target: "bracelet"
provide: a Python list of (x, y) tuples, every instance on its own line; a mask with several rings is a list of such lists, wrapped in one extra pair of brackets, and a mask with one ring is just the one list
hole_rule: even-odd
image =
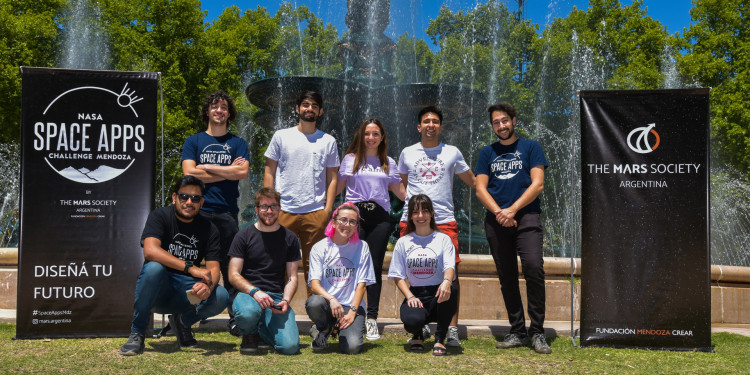
[(286, 302), (287, 304), (288, 305), (289, 305), (289, 301), (285, 299), (281, 299), (280, 303), (281, 302)]
[(413, 295), (407, 298), (407, 300), (409, 300), (413, 298), (415, 298), (417, 297)]
[(254, 297), (254, 294), (260, 289), (253, 287), (255, 288), (252, 288), (249, 294), (252, 297)]
[(449, 278), (444, 278), (444, 281), (449, 281), (449, 282), (452, 286), (452, 280), (448, 279)]

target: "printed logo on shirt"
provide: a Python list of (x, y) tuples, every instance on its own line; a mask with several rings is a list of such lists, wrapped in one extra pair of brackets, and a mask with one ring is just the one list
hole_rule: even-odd
[(230, 144), (212, 144), (205, 147), (201, 152), (199, 156), (199, 164), (231, 165), (232, 161), (231, 148)]
[(355, 278), (355, 270), (354, 263), (346, 258), (340, 257), (329, 260), (325, 263), (323, 276), (330, 286), (337, 288), (342, 288), (347, 286), (352, 283)]
[(512, 178), (518, 174), (523, 168), (523, 161), (521, 158), (521, 154), (518, 150), (513, 153), (507, 153), (499, 156), (490, 163), (490, 170), (496, 178), (503, 180)]
[(367, 172), (384, 173), (382, 166), (373, 166), (368, 164), (364, 164), (360, 169), (361, 172)]
[(407, 250), (406, 267), (409, 273), (416, 278), (421, 279), (428, 279), (432, 277), (437, 273), (442, 271), (438, 269), (438, 259), (437, 254), (432, 248), (413, 245)]
[(177, 233), (173, 238), (172, 243), (169, 244), (167, 251), (172, 255), (182, 260), (194, 260), (198, 259), (199, 252), (198, 247), (198, 239), (194, 235), (189, 237), (181, 233)]
[(443, 178), (446, 172), (446, 168), (444, 163), (442, 160), (425, 156), (416, 161), (412, 169), (412, 175), (414, 178), (416, 183), (429, 185), (436, 184)]

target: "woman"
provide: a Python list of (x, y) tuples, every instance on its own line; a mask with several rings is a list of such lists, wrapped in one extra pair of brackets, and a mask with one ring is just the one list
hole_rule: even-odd
[(455, 251), (450, 237), (438, 231), (435, 221), (433, 204), (429, 197), (422, 193), (409, 198), (406, 235), (400, 238), (396, 244), (390, 266), (388, 277), (394, 281), (405, 298), (400, 308), (400, 316), (406, 331), (413, 334), (410, 344), (410, 350), (419, 351), (424, 349), (422, 328), (426, 323), (437, 322), (433, 355), (440, 356), (447, 354), (444, 342), (450, 321), (457, 308), (454, 283)]
[(387, 140), (384, 127), (380, 120), (372, 118), (364, 121), (354, 136), (351, 144), (347, 150), (340, 165), (336, 195), (340, 194), (346, 186), (346, 201), (354, 203), (360, 210), (362, 217), (362, 224), (359, 230), (359, 237), (368, 243), (372, 256), (376, 283), (367, 287), (367, 309), (366, 338), (371, 341), (379, 339), (377, 321), (382, 284), (382, 267), (392, 226), (390, 219), (390, 190), (401, 200), (405, 200), (405, 192), (395, 161), (387, 155)]
[(357, 354), (362, 350), (365, 327), (365, 313), (363, 299), (366, 285), (374, 283), (373, 265), (367, 243), (359, 240), (357, 233), (360, 220), (359, 211), (353, 203), (344, 203), (335, 210), (332, 218), (325, 230), (326, 238), (313, 245), (310, 255), (309, 284), (314, 295), (308, 298), (305, 305), (308, 316), (314, 323), (312, 348), (317, 351), (325, 349), (328, 343), (328, 339), (335, 330), (339, 329), (339, 343), (340, 351), (345, 354)]

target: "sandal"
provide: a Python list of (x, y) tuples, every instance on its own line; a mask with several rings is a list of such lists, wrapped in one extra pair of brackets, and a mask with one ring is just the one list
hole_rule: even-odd
[(432, 351), (433, 356), (442, 356), (446, 355), (447, 351), (447, 348), (442, 346), (438, 346), (440, 345), (436, 343), (433, 347), (433, 353)]
[[(421, 342), (421, 340), (412, 340), (411, 344), (410, 345), (410, 351), (416, 352), (420, 352), (424, 350), (424, 347), (423, 342)], [(416, 341), (420, 341), (420, 342), (414, 342)]]

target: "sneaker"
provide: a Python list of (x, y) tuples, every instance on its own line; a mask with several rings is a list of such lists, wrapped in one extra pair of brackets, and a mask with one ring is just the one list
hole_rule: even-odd
[(461, 346), (461, 342), (459, 339), (458, 331), (458, 327), (456, 326), (449, 326), (448, 331), (446, 335), (446, 343), (445, 345), (449, 347), (459, 347)]
[(133, 356), (142, 354), (144, 350), (145, 344), (144, 340), (145, 335), (134, 332), (130, 334), (127, 342), (121, 347), (119, 354), (125, 356)]
[[(431, 336), (431, 332), (429, 326), (427, 324), (423, 326), (422, 331), (422, 340), (426, 340), (430, 338)], [(412, 339), (411, 337), (407, 342), (409, 344), (411, 343)]]
[(535, 352), (542, 354), (551, 354), (551, 349), (547, 343), (545, 335), (542, 333), (538, 333), (533, 335), (532, 340), (532, 346)]
[(377, 324), (377, 321), (374, 319), (367, 319), (366, 324), (366, 339), (369, 341), (375, 341), (380, 339), (381, 338), (379, 332)]
[(258, 343), (258, 347), (259, 349), (268, 350), (272, 349), (272, 347), (270, 344), (266, 343), (264, 339), (261, 337), (260, 336)]
[(194, 337), (192, 331), (190, 327), (184, 325), (181, 319), (181, 314), (175, 314), (169, 316), (170, 324), (174, 331), (177, 337), (177, 342), (180, 347), (193, 347), (197, 345), (197, 342)]
[(315, 324), (313, 323), (309, 331), (309, 336), (314, 339), (316, 338), (319, 332)]
[(503, 337), (503, 341), (497, 343), (495, 347), (499, 349), (505, 349), (519, 347), (524, 346), (524, 344), (517, 334), (509, 334)]
[(244, 337), (240, 328), (236, 323), (234, 318), (230, 318), (227, 325), (229, 333), (234, 336), (239, 337)]
[(325, 332), (318, 332), (317, 335), (312, 343), (312, 349), (315, 351), (320, 351), (326, 349), (328, 345), (328, 341), (329, 335), (331, 330), (329, 328), (329, 331)]
[(243, 334), (241, 344), (239, 349), (241, 353), (253, 353), (257, 352), (258, 348), (259, 334), (249, 334), (244, 336)]

